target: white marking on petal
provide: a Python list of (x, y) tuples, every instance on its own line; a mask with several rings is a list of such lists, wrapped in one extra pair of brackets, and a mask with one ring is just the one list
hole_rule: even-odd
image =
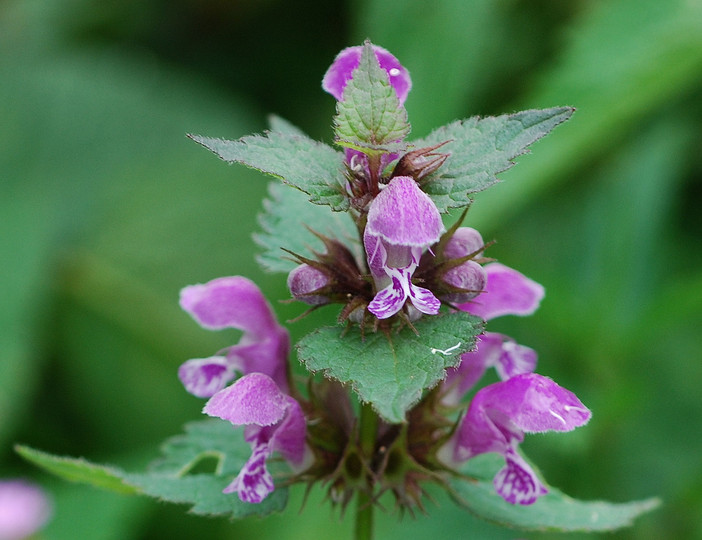
[(563, 417), (554, 411), (549, 409), (548, 412), (553, 416), (559, 420), (565, 425), (567, 425), (567, 423)]
[(400, 70), (397, 68), (391, 68), (388, 73), (389, 73), (390, 76), (396, 76), (400, 74)]

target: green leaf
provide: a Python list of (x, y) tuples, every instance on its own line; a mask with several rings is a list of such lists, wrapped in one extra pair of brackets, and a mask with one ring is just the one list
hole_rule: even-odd
[(100, 488), (126, 494), (140, 493), (137, 488), (124, 481), (124, 471), (117, 468), (94, 464), (82, 458), (61, 457), (50, 454), (22, 445), (16, 445), (15, 449), (23, 458), (52, 473), (69, 481), (85, 483)]
[(482, 320), (465, 313), (459, 312), (429, 317), (424, 317), (414, 324), (418, 334), (406, 327), (399, 332), (387, 336), (382, 332), (362, 334), (358, 328), (326, 327), (305, 336), (298, 344), (298, 356), (310, 371), (322, 370), (326, 376), (351, 385), (362, 401), (370, 403), (381, 416), (391, 423), (400, 423), (404, 421), (406, 411), (420, 399), (423, 391), (434, 386), (445, 377), (445, 369), (457, 365), (460, 360), (460, 354), (473, 348), (475, 338), (482, 330)]
[(451, 479), (450, 484), (454, 491), (455, 501), (462, 507), (482, 518), (503, 525), (522, 529), (570, 531), (609, 531), (623, 527), (630, 526), (635, 518), (658, 507), (661, 502), (657, 499), (650, 499), (625, 503), (612, 503), (600, 501), (580, 501), (571, 498), (556, 489), (549, 487), (549, 493), (539, 499), (532, 505), (525, 506), (508, 504), (496, 493), (492, 481), (493, 476), (504, 464), (501, 456), (494, 454), (486, 454), (468, 461), (462, 472), (478, 480), (470, 482), (460, 478)]
[(324, 144), (299, 133), (293, 133), (287, 128), (285, 131), (270, 131), (265, 136), (257, 135), (246, 136), (235, 141), (191, 135), (190, 138), (216, 154), (222, 159), (231, 163), (240, 163), (265, 173), (279, 178), (310, 196), (309, 200), (316, 204), (331, 206), (336, 212), (348, 209), (348, 201), (344, 190), (345, 180), (343, 172), (343, 154)]
[(333, 212), (322, 206), (310, 204), (305, 195), (276, 182), (271, 182), (269, 186), (269, 197), (263, 201), (264, 211), (259, 216), (259, 223), (264, 232), (254, 234), (254, 240), (265, 249), (256, 258), (264, 269), (275, 272), (289, 272), (298, 264), (289, 259), (286, 253), (282, 251), (283, 247), (295, 253), (306, 256), (312, 256), (310, 249), (322, 250), (323, 246), (321, 241), (312, 233), (310, 229), (329, 237), (338, 239), (350, 248), (360, 258), (362, 254), (357, 231), (351, 215), (346, 212)]
[(290, 122), (285, 119), (274, 114), (270, 114), (268, 117), (269, 126), (271, 131), (274, 131), (291, 135), (306, 137), (306, 134), (299, 128)]
[(337, 103), (337, 114), (334, 119), (335, 132), (338, 144), (357, 148), (378, 149), (383, 145), (404, 139), (410, 130), (406, 111), (400, 102), (385, 70), (381, 68), (370, 43), (366, 40), (359, 65), (354, 71), (343, 92), (343, 99)]
[(445, 163), (433, 174), (426, 179), (423, 188), (432, 198), (440, 212), (445, 212), (449, 209), (468, 206), (471, 202), (471, 195), (492, 185), (498, 181), (495, 175), (515, 165), (513, 159), (527, 152), (527, 147), (547, 134), (559, 124), (569, 119), (575, 109), (568, 107), (556, 107), (542, 110), (529, 110), (507, 115), (482, 118), (476, 117), (454, 122), (435, 130), (425, 138), (412, 143), (418, 148), (428, 147), (448, 141), (439, 151), (451, 154)]
[[(139, 487), (146, 494), (170, 502), (192, 504), (191, 511), (197, 514), (214, 515), (228, 515), (233, 518), (241, 518), (251, 515), (264, 515), (283, 510), (287, 503), (287, 489), (279, 487), (260, 504), (243, 503), (236, 494), (225, 494), (221, 492), (232, 481), (251, 454), (251, 448), (245, 440), (241, 429), (234, 428), (230, 423), (219, 420), (207, 420), (185, 425), (186, 434), (168, 439), (162, 449), (163, 457), (152, 465), (147, 473), (127, 474), (126, 478), (130, 483)], [(203, 464), (215, 469), (206, 473), (196, 472)]]
[(233, 518), (241, 518), (251, 515), (263, 516), (284, 509), (287, 503), (287, 488), (277, 487), (273, 493), (259, 504), (250, 504), (241, 501), (236, 494), (225, 494), (221, 491), (231, 482), (250, 456), (251, 450), (240, 429), (234, 428), (230, 423), (219, 420), (206, 420), (185, 425), (185, 434), (168, 439), (162, 448), (163, 456), (144, 473), (129, 473), (117, 468), (94, 464), (82, 459), (56, 456), (18, 445), (17, 450), (23, 457), (60, 477), (127, 494), (145, 494), (167, 502), (189, 504), (193, 513), (208, 515), (228, 515)]

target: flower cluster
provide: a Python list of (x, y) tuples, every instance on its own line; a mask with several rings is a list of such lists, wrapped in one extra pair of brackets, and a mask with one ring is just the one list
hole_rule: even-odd
[[(236, 328), (244, 332), (239, 343), (208, 358), (189, 360), (179, 368), (179, 377), (190, 394), (208, 399), (203, 412), (245, 427), (244, 434), (253, 454), (225, 492), (236, 492), (244, 502), (261, 502), (275, 487), (265, 462), (275, 451), (293, 467), (292, 480), (329, 482), (332, 500), (346, 503), (354, 489), (390, 489), (402, 505), (420, 504), (422, 480), (443, 482), (444, 475), (453, 475), (462, 462), (482, 453), (499, 453), (506, 463), (494, 478), (495, 489), (508, 503), (528, 505), (548, 490), (517, 449), (525, 433), (571, 430), (588, 422), (590, 413), (577, 397), (548, 378), (535, 374), (536, 352), (499, 333), (486, 332), (477, 338), (477, 347), (460, 356), (460, 364), (447, 370), (445, 381), (428, 392), (408, 413), (405, 425), (379, 420), (373, 452), (359, 442), (359, 429), (345, 388), (332, 382), (309, 379), (304, 396), (292, 381), (289, 367), (290, 339), (258, 288), (244, 277), (227, 277), (183, 289), (180, 304), (204, 329)], [(327, 249), (310, 257), (292, 253), (299, 265), (289, 273), (287, 283), (292, 296), (315, 309), (328, 304), (342, 304), (339, 320), (369, 332), (383, 332), (391, 341), (400, 328), (413, 328), (418, 320), (444, 313), (468, 312), (486, 321), (505, 315), (529, 315), (535, 311), (544, 295), (543, 287), (516, 271), (486, 257), (486, 245), (478, 231), (461, 225), (464, 217), (447, 230), (434, 200), (425, 188), (428, 180), (445, 165), (451, 154), (440, 152), (444, 142), (416, 149), (408, 146), (400, 129), (394, 139), (364, 144), (343, 144), (344, 194), (362, 246), (362, 258), (341, 241), (316, 233)], [(370, 46), (343, 49), (323, 78), (323, 88), (345, 106), (352, 99), (347, 89)], [(372, 53), (393, 101), (401, 108), (412, 86), (409, 73), (388, 50), (373, 46)], [(466, 407), (464, 398), (490, 366), (495, 368), (501, 381), (478, 389)], [(405, 465), (399, 477), (390, 469), (391, 453)]]

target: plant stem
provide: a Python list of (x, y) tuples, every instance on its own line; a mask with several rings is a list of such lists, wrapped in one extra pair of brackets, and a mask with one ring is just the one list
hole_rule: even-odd
[[(372, 502), (373, 480), (371, 476), (367, 474), (367, 490), (359, 490), (357, 496), (357, 501), (355, 527), (355, 532), (354, 536), (355, 540), (372, 540), (373, 536), (373, 504)], [(377, 431), (378, 417), (369, 404), (363, 404), (361, 410), (359, 432), (362, 457), (366, 463), (370, 463), (374, 452)]]

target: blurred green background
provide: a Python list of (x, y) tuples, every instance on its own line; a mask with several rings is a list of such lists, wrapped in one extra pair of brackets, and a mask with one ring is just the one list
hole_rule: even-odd
[[(575, 105), (577, 113), (501, 178), (505, 181), (478, 196), (467, 222), (498, 242), (488, 253), (545, 285), (548, 295), (535, 317), (491, 322), (491, 329), (506, 332), (540, 352), (539, 370), (575, 392), (595, 412), (590, 425), (569, 435), (529, 436), (523, 447), (551, 483), (577, 498), (622, 501), (659, 495), (665, 505), (609, 538), (690, 538), (702, 536), (702, 243), (702, 2), (698, 0), (439, 0), (392, 0), (288, 2), (273, 0), (0, 0), (0, 477), (27, 476), (39, 482), (52, 493), (56, 514), (41, 539), (322, 538), (350, 538), (351, 520), (331, 511), (315, 491), (299, 513), (302, 490), (294, 490), (286, 514), (238, 523), (189, 515), (185, 508), (111, 494), (57, 480), (23, 463), (11, 450), (14, 442), (136, 469), (155, 456), (158, 442), (200, 416), (202, 401), (184, 393), (175, 372), (184, 359), (205, 356), (236, 340), (236, 334), (203, 332), (176, 305), (180, 287), (225, 275), (243, 274), (259, 282), (283, 320), (299, 314), (300, 306), (276, 302), (288, 297), (282, 275), (262, 275), (255, 262), (252, 238), (267, 179), (242, 167), (230, 167), (184, 137), (187, 132), (234, 139), (266, 128), (266, 115), (274, 112), (329, 143), (335, 101), (320, 90), (321, 77), (339, 49), (368, 38), (392, 51), (411, 72), (415, 86), (406, 104), (416, 138), (456, 118), (560, 105)], [(378, 515), (378, 538), (556, 538), (560, 535), (507, 531), (476, 521), (441, 497), (427, 505), (430, 516), (398, 520), (392, 509)], [(291, 327), (295, 338), (335, 314), (333, 309)]]

